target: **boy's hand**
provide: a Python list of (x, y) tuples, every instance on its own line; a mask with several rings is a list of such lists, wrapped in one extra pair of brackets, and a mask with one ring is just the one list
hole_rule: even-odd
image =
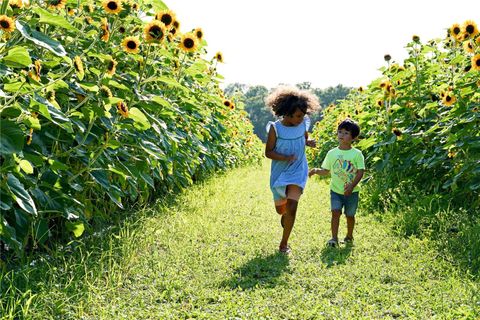
[(351, 195), (353, 191), (354, 186), (353, 188), (352, 184), (348, 183), (350, 184), (345, 184), (344, 189), (344, 195), (347, 196)]
[(313, 174), (314, 176), (317, 172), (316, 173), (316, 168), (312, 168), (314, 169), (309, 170), (308, 175), (310, 178)]
[(312, 148), (316, 147), (316, 141), (313, 139), (309, 139), (306, 141), (306, 145), (310, 147), (314, 147)]

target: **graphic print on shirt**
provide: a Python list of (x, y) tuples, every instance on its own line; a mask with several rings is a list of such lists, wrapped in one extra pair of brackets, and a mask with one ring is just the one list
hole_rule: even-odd
[(341, 179), (345, 184), (352, 182), (357, 172), (357, 170), (353, 164), (353, 163), (348, 160), (344, 160), (342, 156), (339, 156), (337, 160), (334, 162), (333, 167), (333, 173)]

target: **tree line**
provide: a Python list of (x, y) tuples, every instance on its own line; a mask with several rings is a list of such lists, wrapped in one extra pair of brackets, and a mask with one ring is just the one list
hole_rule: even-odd
[[(245, 110), (248, 114), (251, 121), (254, 127), (254, 133), (264, 142), (266, 142), (266, 124), (270, 121), (274, 121), (275, 117), (270, 110), (265, 104), (265, 99), (274, 88), (270, 89), (262, 85), (257, 85), (251, 86), (239, 83), (234, 83), (228, 85), (225, 89), (225, 94), (233, 99), (237, 102), (243, 103)], [(341, 100), (345, 98), (352, 88), (344, 86), (340, 84), (334, 87), (329, 87), (325, 89), (313, 88), (310, 82), (303, 82), (296, 85), (299, 89), (310, 90), (319, 98), (322, 108), (332, 104), (336, 104)], [(321, 109), (317, 113), (310, 115), (312, 122), (312, 126), (323, 117)]]

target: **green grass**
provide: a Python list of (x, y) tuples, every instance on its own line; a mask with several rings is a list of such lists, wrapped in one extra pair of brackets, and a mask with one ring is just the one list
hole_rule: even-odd
[[(138, 212), (119, 225), (81, 243), (74, 243), (48, 256), (37, 256), (35, 262), (19, 270), (2, 273), (1, 311), (4, 319), (164, 319), (200, 318), (213, 319), (425, 319), (474, 319), (480, 317), (480, 286), (478, 281), (440, 255), (434, 242), (427, 239), (399, 237), (388, 224), (360, 210), (358, 214), (354, 247), (326, 248), (325, 243), (330, 237), (329, 188), (324, 180), (310, 180), (300, 202), (296, 224), (291, 237), (292, 256), (285, 256), (277, 253), (282, 228), (273, 206), (268, 185), (268, 161), (261, 167), (239, 168), (194, 187), (173, 199)], [(341, 220), (341, 236), (345, 231), (345, 220)]]

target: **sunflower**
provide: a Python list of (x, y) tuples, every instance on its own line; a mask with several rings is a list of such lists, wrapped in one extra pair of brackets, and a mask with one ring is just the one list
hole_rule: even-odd
[(200, 28), (196, 28), (194, 31), (194, 33), (198, 40), (202, 40), (204, 33), (203, 35), (203, 30)]
[(181, 49), (186, 52), (194, 52), (197, 48), (197, 40), (193, 33), (187, 33), (182, 36), (179, 46), (180, 48)]
[(382, 107), (383, 105), (383, 100), (377, 100), (376, 104), (378, 105), (376, 106)]
[(172, 24), (175, 20), (175, 14), (170, 10), (164, 10), (159, 12), (158, 12), (155, 17), (155, 19), (160, 21), (167, 27), (171, 26)]
[(80, 57), (79, 56), (75, 56), (73, 62), (75, 69), (80, 80), (82, 80), (84, 76), (84, 70), (83, 63)]
[(120, 13), (122, 10), (122, 2), (119, 0), (104, 0), (102, 3), (103, 8), (104, 8), (107, 13), (116, 14)]
[(34, 65), (33, 72), (29, 72), (29, 76), (33, 79), (38, 82), (40, 81), (40, 73), (42, 66), (41, 67), (41, 62), (40, 60), (36, 60), (34, 63)]
[(477, 54), (471, 58), (471, 62), (472, 68), (478, 71), (480, 71), (480, 54)]
[(76, 9), (75, 9), (68, 7), (67, 8), (67, 14), (70, 16), (74, 16), (76, 13)]
[(449, 92), (445, 94), (442, 101), (445, 106), (450, 106), (456, 102), (456, 97), (452, 94), (454, 93)]
[(130, 37), (125, 37), (122, 42), (123, 49), (128, 53), (133, 53), (135, 54), (139, 52), (140, 41), (139, 41), (138, 37), (132, 36), (128, 36)]
[(104, 97), (109, 98), (113, 97), (113, 95), (109, 87), (104, 85), (102, 85), (100, 89), (100, 92)]
[(359, 92), (363, 92), (364, 90), (364, 89), (361, 85), (358, 89)]
[(474, 48), (471, 42), (472, 41), (465, 41), (463, 44), (464, 50), (469, 53), (474, 53)]
[(13, 19), (5, 15), (0, 15), (0, 30), (2, 30), (5, 32), (12, 32), (15, 30), (15, 26), (14, 21)]
[(462, 31), (464, 35), (465, 39), (467, 39), (471, 37), (474, 37), (479, 34), (479, 31), (475, 22), (470, 20), (466, 20), (468, 21), (465, 21), (462, 27)]
[(458, 23), (454, 23), (448, 30), (451, 37), (457, 40), (459, 40), (461, 33), (461, 28), (459, 24)]
[(91, 25), (93, 24), (93, 20), (90, 16), (86, 16), (84, 19), (84, 21), (85, 21), (87, 25)]
[(93, 4), (92, 3), (88, 3), (84, 5), (84, 10), (88, 11), (89, 13), (93, 13), (95, 10), (95, 8)]
[(10, 7), (13, 9), (19, 9), (23, 8), (24, 4), (22, 0), (10, 0), (9, 3)]
[(128, 118), (129, 114), (128, 113), (128, 108), (125, 102), (121, 101), (120, 101), (118, 102), (117, 103), (117, 109), (122, 116), (126, 118)]
[(402, 135), (402, 131), (401, 130), (397, 128), (393, 128), (392, 131), (397, 137)]
[(391, 55), (387, 54), (385, 55), (384, 56), (384, 60), (387, 62), (391, 60)]
[(166, 34), (166, 30), (163, 23), (158, 20), (153, 20), (145, 26), (144, 30), (144, 34), (146, 41), (153, 41), (160, 42), (164, 40)]
[(132, 10), (137, 11), (139, 10), (139, 6), (136, 2), (131, 5)]
[(112, 59), (108, 61), (107, 67), (107, 71), (106, 71), (108, 75), (112, 76), (114, 75), (116, 71), (116, 67), (118, 63), (118, 62), (113, 59)]
[(118, 29), (119, 33), (124, 34), (126, 32), (126, 28), (124, 26), (120, 26)]
[(107, 19), (106, 18), (102, 18), (101, 21), (101, 29), (103, 30), (101, 38), (102, 41), (107, 42), (108, 42), (110, 34), (110, 30)]
[(29, 145), (30, 145), (33, 139), (33, 128), (30, 128), (26, 138), (26, 144)]
[(215, 55), (215, 58), (218, 62), (223, 63), (224, 59), (223, 61), (223, 54), (221, 52), (217, 52)]
[(223, 101), (223, 105), (229, 108), (231, 108), (232, 104), (233, 105), (231, 101), (226, 99)]
[(174, 20), (172, 24), (173, 28), (177, 29), (177, 31), (180, 27), (180, 24), (178, 20)]
[(60, 9), (58, 10), (65, 8), (65, 7), (67, 0), (48, 0), (47, 3), (48, 7), (51, 9)]
[(418, 35), (413, 35), (412, 38), (413, 41), (417, 43), (421, 42), (420, 41), (420, 39)]

